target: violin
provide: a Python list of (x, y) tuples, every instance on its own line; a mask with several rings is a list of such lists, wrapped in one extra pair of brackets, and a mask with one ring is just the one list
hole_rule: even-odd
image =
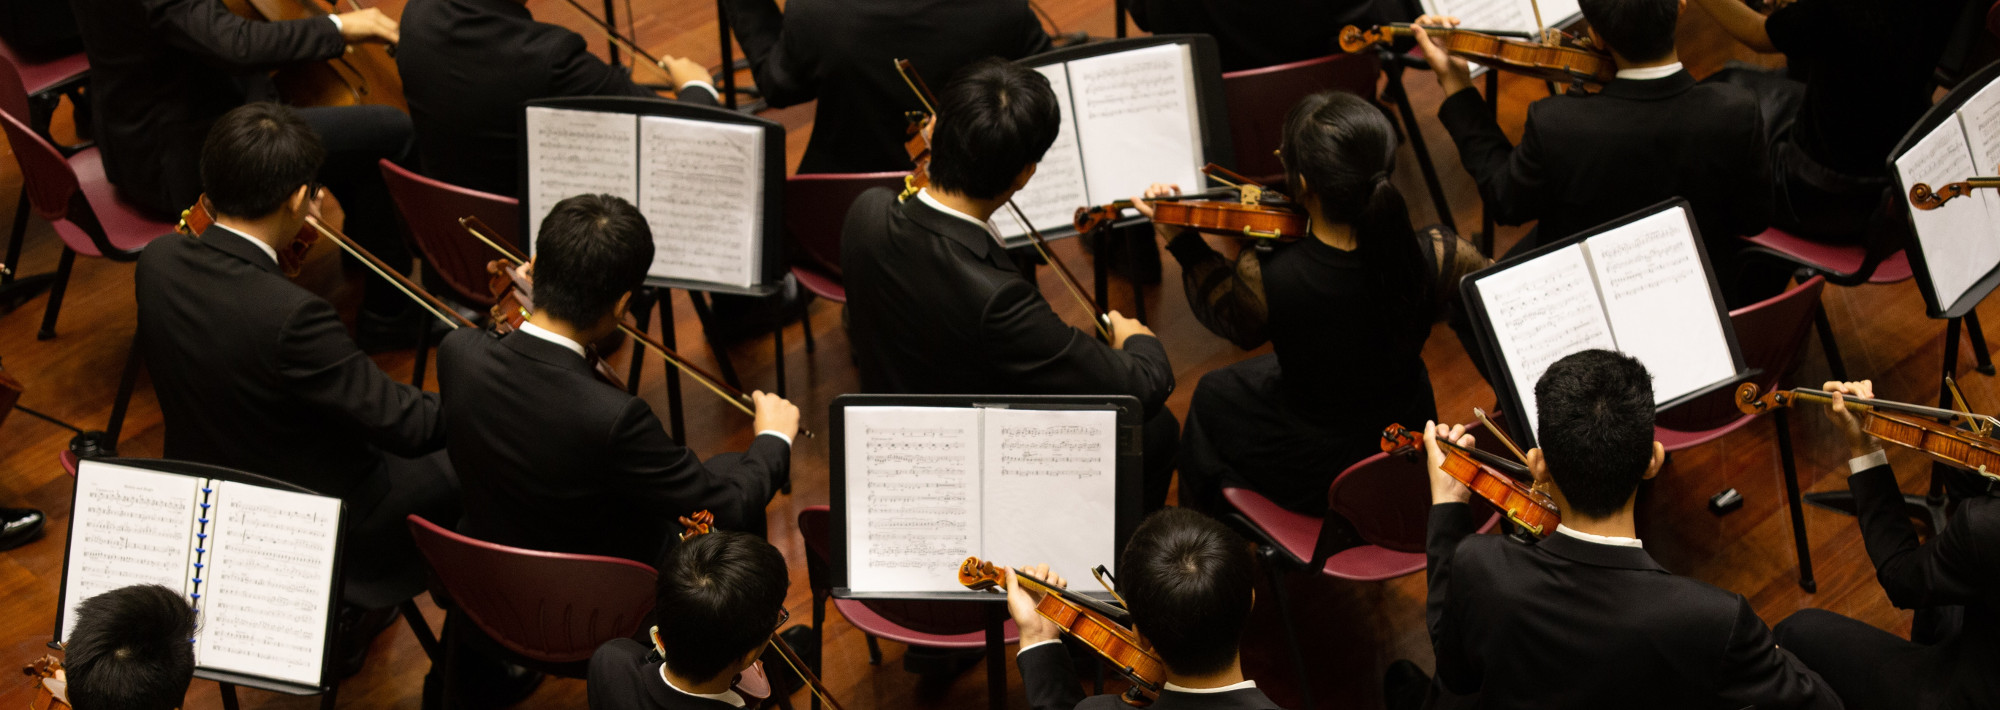
[[(273, 82), (287, 103), (297, 106), (339, 106), (375, 104), (406, 108), (401, 79), (395, 63), (393, 46), (350, 44), (341, 56), (322, 62), (303, 62), (281, 68), (272, 73)], [(277, 22), (325, 17), (336, 13), (318, 0), (223, 0), (233, 14), (251, 20)], [(356, 11), (363, 9), (356, 0), (346, 0), (346, 4)]]
[[(1547, 535), (1560, 523), (1561, 513), (1550, 496), (1520, 482), (1519, 478), (1529, 475), (1524, 465), (1478, 449), (1463, 447), (1439, 437), (1438, 443), (1445, 456), (1442, 470), (1468, 487), (1473, 492), (1491, 503), (1518, 527), (1537, 538)], [(1425, 455), (1423, 435), (1398, 424), (1391, 424), (1382, 434), (1381, 448), (1384, 452), (1399, 453), (1412, 458)], [(1508, 443), (1509, 448), (1518, 451), (1500, 430), (1489, 425), (1488, 429)]]
[(1984, 188), (2000, 188), (2000, 177), (1970, 177), (1965, 181), (1948, 183), (1935, 190), (1927, 183), (1919, 183), (1910, 188), (1909, 199), (1912, 207), (1921, 210), (1934, 210), (1954, 198), (1968, 195), (1973, 189)]
[[(842, 706), (835, 700), (819, 678), (784, 639), (775, 632), (769, 637), (768, 644), (800, 677), (815, 696), (831, 710), (845, 710)], [(690, 516), (680, 516), (679, 521), (685, 529), (678, 537), (684, 541), (690, 538), (714, 532), (713, 514), (704, 509)], [(763, 700), (770, 695), (767, 681), (765, 695), (754, 696), (756, 700)], [(762, 679), (761, 662), (752, 666)]]
[[(302, 225), (293, 242), (284, 249), (276, 251), (279, 266), (286, 278), (297, 278), (302, 271), (307, 256), (320, 237), (320, 232), (309, 225)], [(213, 211), (203, 193), (198, 198), (195, 204), (182, 211), (175, 231), (185, 236), (198, 238), (214, 224)], [(337, 208), (338, 200), (328, 194), (323, 200)]]
[[(1130, 612), (1053, 585), (1017, 570), (1014, 575), (1025, 584), (1045, 593), (1037, 607), (1038, 614), (1056, 623), (1062, 632), (1079, 640), (1109, 662), (1116, 670), (1135, 684), (1119, 697), (1129, 706), (1146, 708), (1163, 688), (1165, 679), (1165, 665), (1129, 627)], [(971, 556), (962, 563), (958, 573), (958, 581), (968, 589), (979, 590), (1005, 589), (1005, 576), (1000, 567)]]
[(67, 699), (66, 679), (62, 662), (53, 656), (46, 655), (37, 660), (25, 665), (22, 670), (25, 676), (36, 679), (35, 697), (28, 706), (30, 710), (67, 710), (71, 707)]
[[(1844, 397), (1845, 407), (1858, 414), (1863, 431), (1881, 440), (1917, 451), (1938, 462), (2000, 480), (2000, 440), (1993, 439), (1992, 432), (2000, 419), (1967, 412), (1885, 400)], [(1736, 404), (1743, 413), (1755, 415), (1793, 406), (1797, 401), (1832, 402), (1832, 393), (1816, 389), (1776, 390), (1760, 395), (1756, 383), (1744, 383), (1737, 388)], [(1948, 382), (1956, 397), (1956, 385)]]
[[(1212, 163), (1203, 168), (1204, 174), (1228, 184), (1221, 193), (1235, 192), (1237, 200), (1206, 199), (1217, 195), (1216, 191), (1180, 196), (1167, 196), (1153, 199), (1153, 223), (1187, 228), (1202, 232), (1265, 242), (1292, 242), (1309, 234), (1308, 218), (1298, 205), (1281, 193)], [(1133, 206), (1133, 200), (1127, 199), (1103, 205), (1078, 208), (1072, 224), (1081, 233), (1087, 233), (1113, 221), (1122, 210)]]
[[(1574, 84), (1607, 84), (1616, 77), (1617, 67), (1609, 53), (1593, 46), (1586, 40), (1579, 40), (1576, 47), (1562, 46), (1556, 34), (1550, 33), (1539, 41), (1505, 38), (1489, 33), (1444, 26), (1424, 26), (1425, 31), (1448, 53), (1494, 68), (1547, 81)], [(1376, 26), (1365, 30), (1350, 25), (1340, 32), (1339, 42), (1343, 52), (1354, 53), (1373, 45), (1389, 43), (1402, 37), (1414, 37), (1414, 26), (1399, 23)]]

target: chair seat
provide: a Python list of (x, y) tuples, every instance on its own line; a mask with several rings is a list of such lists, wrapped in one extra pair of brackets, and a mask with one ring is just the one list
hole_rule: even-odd
[(839, 303), (846, 303), (846, 294), (844, 285), (838, 277), (810, 267), (794, 264), (789, 271), (805, 289), (820, 298)]
[[(1842, 273), (1854, 273), (1860, 269), (1866, 257), (1866, 248), (1860, 245), (1822, 244), (1772, 227), (1757, 236), (1745, 238), (1750, 242), (1783, 254), (1795, 261), (1823, 271)], [(1913, 278), (1913, 271), (1906, 252), (1900, 250), (1881, 261), (1869, 279), (1870, 283), (1884, 284), (1899, 282)]]
[(80, 52), (56, 58), (39, 60), (29, 59), (16, 54), (4, 44), (0, 42), (0, 57), (12, 61), (21, 76), (26, 92), (31, 96), (65, 84), (89, 70), (89, 64), (86, 53)]
[[(123, 251), (136, 251), (157, 238), (173, 231), (176, 223), (156, 220), (145, 211), (123, 200), (105, 175), (100, 152), (94, 146), (69, 157), (67, 161), (76, 174), (80, 187), (104, 228), (110, 244)], [(67, 220), (58, 220), (54, 225), (59, 235), (71, 249), (85, 256), (105, 256), (87, 234), (79, 227)]]
[[(1260, 494), (1248, 489), (1224, 488), (1225, 499), (1280, 546), (1286, 554), (1303, 566), (1311, 559), (1323, 522), (1320, 518), (1284, 509)], [(1426, 554), (1397, 552), (1375, 545), (1360, 545), (1330, 556), (1320, 571), (1328, 576), (1359, 581), (1379, 581), (1406, 575), (1422, 569), (1427, 565)]]
[[(877, 613), (858, 600), (836, 598), (832, 602), (842, 615), (856, 628), (872, 636), (904, 644), (953, 649), (970, 649), (985, 648), (985, 632), (944, 635), (918, 632), (890, 621)], [(1012, 620), (1007, 620), (1002, 628), (1006, 644), (1019, 641), (1019, 631)]]

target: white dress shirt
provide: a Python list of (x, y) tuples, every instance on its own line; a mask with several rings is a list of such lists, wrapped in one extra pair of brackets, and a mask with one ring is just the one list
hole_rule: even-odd
[(1621, 69), (1616, 74), (1616, 79), (1648, 80), (1665, 78), (1683, 70), (1683, 64), (1678, 61), (1664, 65), (1652, 67)]
[(224, 225), (216, 221), (213, 226), (250, 242), (269, 256), (273, 264), (280, 264), (275, 248), (267, 243), (242, 231)]
[(1576, 530), (1559, 523), (1556, 531), (1560, 533), (1579, 540), (1598, 544), (1636, 548), (1644, 548), (1642, 543), (1638, 538), (1597, 535)]

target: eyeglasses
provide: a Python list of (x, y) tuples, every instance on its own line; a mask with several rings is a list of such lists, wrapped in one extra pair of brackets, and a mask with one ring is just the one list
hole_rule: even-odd
[(772, 630), (773, 635), (782, 630), (790, 618), (789, 610), (781, 606), (778, 610), (778, 616), (777, 621)]

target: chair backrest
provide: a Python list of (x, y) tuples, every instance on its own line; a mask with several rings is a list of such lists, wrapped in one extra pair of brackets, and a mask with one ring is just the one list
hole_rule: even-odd
[[(930, 601), (892, 601), (870, 600), (863, 604), (889, 621), (919, 633), (939, 635), (953, 635), (981, 631), (987, 627), (983, 605), (977, 604)], [(810, 570), (815, 564), (826, 570), (831, 559), (830, 508), (824, 504), (804, 508), (798, 516), (798, 527), (805, 543)], [(813, 584), (830, 584), (830, 577), (824, 577)]]
[[(1753, 381), (1764, 392), (1778, 386), (1799, 358), (1807, 336), (1812, 328), (1826, 280), (1823, 276), (1814, 276), (1782, 294), (1732, 311), (1730, 317), (1747, 367), (1762, 371)], [(1703, 431), (1724, 426), (1744, 416), (1735, 404), (1734, 388), (1726, 388), (1660, 413), (1656, 425), (1678, 431)]]
[(784, 224), (785, 232), (797, 252), (790, 259), (793, 265), (806, 266), (835, 277), (840, 275), (840, 237), (850, 206), (864, 192), (877, 186), (899, 188), (908, 172), (879, 172), (875, 173), (803, 174), (789, 177), (786, 184)]
[(410, 237), (425, 259), (463, 303), (489, 307), (495, 302), (488, 287), (487, 263), (501, 257), (489, 247), (466, 232), (457, 221), (465, 216), (475, 216), (524, 252), (528, 251), (517, 234), (519, 203), (515, 198), (462, 188), (416, 174), (385, 159), (380, 162), (380, 168)]
[(24, 80), (15, 61), (15, 57), (0, 45), (0, 112), (17, 117), (25, 123), (31, 119), (30, 100)]
[(587, 661), (598, 647), (609, 640), (633, 636), (654, 604), (657, 573), (652, 567), (623, 558), (535, 551), (509, 547), (473, 539), (443, 528), (414, 514), (407, 520), (416, 543), (441, 589), (479, 629), (502, 647), (529, 660), (546, 664), (570, 664)]
[(0, 113), (0, 121), (22, 173), (25, 192), (37, 215), (52, 222), (68, 218), (73, 198), (79, 195), (79, 180), (74, 170), (63, 157), (59, 150), (31, 129), (22, 118), (10, 113)]
[(1341, 89), (1372, 100), (1380, 73), (1379, 57), (1373, 51), (1351, 54), (1340, 54), (1267, 67), (1224, 73), (1223, 83), (1236, 164), (1230, 168), (1236, 172), (1273, 185), (1282, 182), (1284, 169), (1273, 152), (1281, 142), (1284, 117), (1304, 96), (1330, 89)]
[[(1373, 455), (1351, 465), (1334, 480), (1328, 491), (1328, 508), (1347, 520), (1365, 542), (1394, 551), (1413, 553), (1424, 551), (1431, 497), (1424, 459), (1385, 452)], [(1500, 447), (1480, 424), (1474, 423), (1466, 432), (1474, 436), (1476, 448), (1489, 451)], [(1484, 521), (1492, 515), (1491, 507), (1482, 503), (1474, 508), (1475, 519)]]

